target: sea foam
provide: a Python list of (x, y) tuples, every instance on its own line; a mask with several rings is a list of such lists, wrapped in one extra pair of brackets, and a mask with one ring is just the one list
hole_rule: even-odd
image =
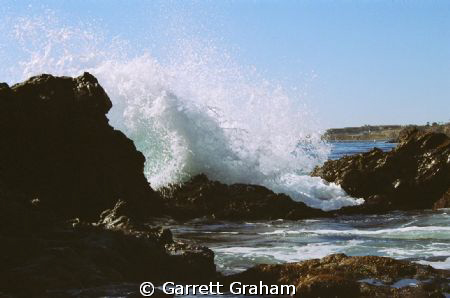
[(293, 94), (281, 85), (267, 80), (251, 67), (241, 65), (223, 48), (197, 38), (175, 38), (168, 54), (157, 58), (145, 47), (133, 48), (123, 39), (107, 38), (98, 27), (62, 24), (52, 12), (43, 17), (22, 17), (10, 21), (11, 43), (17, 47), (16, 65), (9, 75), (10, 81), (19, 80), (41, 73), (76, 76), (87, 70), (97, 77), (115, 105), (108, 116), (113, 126), (124, 131), (133, 141), (146, 158), (145, 173), (153, 188), (157, 188), (173, 183), (180, 183), (197, 174), (204, 173), (210, 178), (225, 183), (247, 183), (263, 185), (275, 191), (284, 193), (311, 206), (328, 210), (339, 208), (343, 206), (361, 204), (363, 200), (349, 197), (338, 185), (325, 183), (322, 179), (307, 175), (315, 166), (321, 164), (329, 157), (330, 146), (320, 139), (320, 130), (315, 117), (299, 95)]

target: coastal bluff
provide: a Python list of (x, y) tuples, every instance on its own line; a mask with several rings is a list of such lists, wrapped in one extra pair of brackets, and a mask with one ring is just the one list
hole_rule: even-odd
[(396, 143), (397, 142), (402, 131), (406, 129), (416, 129), (427, 132), (443, 133), (450, 137), (450, 123), (438, 123), (434, 122), (423, 125), (366, 125), (358, 127), (330, 128), (324, 133), (323, 138), (328, 141), (367, 141), (382, 140)]

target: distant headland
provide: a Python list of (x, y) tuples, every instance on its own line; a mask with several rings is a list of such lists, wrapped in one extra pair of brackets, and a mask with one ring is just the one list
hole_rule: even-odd
[(433, 122), (425, 125), (366, 125), (358, 127), (333, 128), (327, 130), (323, 136), (324, 139), (332, 141), (349, 141), (356, 140), (354, 141), (362, 140), (360, 141), (368, 140), (380, 140), (395, 141), (402, 130), (408, 127), (415, 127), (420, 130), (445, 133), (450, 136), (450, 122), (442, 123)]

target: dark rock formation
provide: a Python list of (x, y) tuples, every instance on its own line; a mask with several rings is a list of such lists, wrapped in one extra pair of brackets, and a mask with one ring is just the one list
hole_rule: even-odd
[[(170, 231), (159, 227), (152, 227), (136, 223), (123, 214), (127, 207), (125, 202), (119, 200), (114, 209), (105, 211), (97, 224), (83, 222), (76, 219), (60, 223), (51, 224), (51, 219), (46, 226), (39, 222), (34, 222), (27, 230), (17, 231), (13, 234), (0, 233), (0, 264), (0, 292), (26, 297), (58, 297), (55, 293), (70, 289), (79, 289), (116, 283), (151, 281), (156, 283), (171, 280), (182, 282), (200, 282), (212, 279), (217, 276), (214, 263), (214, 253), (206, 248), (173, 241)], [(40, 212), (38, 207), (22, 206), (22, 211), (17, 204), (8, 204), (1, 212), (8, 212), (15, 217), (26, 221), (26, 214), (35, 214), (36, 218), (50, 216), (45, 212)], [(68, 293), (59, 297), (68, 297)]]
[(39, 200), (41, 204), (63, 215), (94, 219), (106, 208), (111, 208), (118, 199), (139, 202), (137, 211), (145, 209), (146, 214), (158, 209), (158, 198), (151, 189), (143, 173), (144, 161), (143, 155), (137, 151), (132, 141), (119, 131), (113, 129), (108, 123), (106, 115), (112, 105), (110, 99), (94, 77), (87, 72), (78, 78), (56, 77), (49, 75), (40, 75), (10, 87), (4, 83), (0, 85), (0, 182), (15, 190)]
[(151, 189), (143, 174), (144, 158), (126, 136), (110, 127), (105, 115), (111, 107), (111, 102), (95, 78), (86, 73), (78, 78), (58, 77), (42, 75), (10, 88), (4, 83), (0, 87), (0, 297), (69, 297), (68, 289), (79, 290), (83, 288), (117, 284), (151, 281), (156, 283), (168, 280), (199, 283), (216, 277), (213, 252), (207, 248), (174, 241), (169, 230), (143, 224), (148, 216), (162, 213), (162, 202), (158, 194)]
[[(147, 265), (151, 265), (151, 269), (146, 269), (146, 275), (152, 270), (155, 275), (150, 280), (157, 282), (171, 280), (188, 282), (193, 281), (199, 282), (213, 279), (216, 275), (216, 269), (214, 263), (214, 254), (209, 248), (184, 243), (173, 240), (170, 230), (159, 227), (153, 227), (146, 224), (141, 224), (126, 216), (128, 207), (126, 202), (119, 200), (113, 209), (104, 211), (98, 224), (108, 230), (119, 231), (127, 235), (132, 235), (139, 239), (152, 237), (152, 245), (156, 244), (164, 248), (164, 253), (168, 256)], [(134, 253), (131, 249), (129, 253)]]
[(450, 208), (450, 186), (449, 188), (442, 196), (439, 200), (434, 203), (433, 208), (434, 209), (446, 208)]
[(339, 213), (374, 213), (392, 210), (406, 210), (432, 208), (434, 203), (439, 200), (450, 187), (450, 138), (444, 134), (419, 131), (415, 129), (408, 129), (401, 134), (399, 146), (390, 152), (384, 152), (376, 148), (369, 152), (357, 155), (344, 157), (338, 160), (327, 161), (323, 166), (315, 168), (311, 175), (321, 177), (327, 181), (338, 183), (351, 196), (364, 198), (366, 202), (362, 205), (342, 208)]
[[(395, 260), (390, 258), (373, 256), (349, 257), (343, 254), (334, 254), (321, 259), (314, 259), (300, 262), (277, 265), (258, 265), (241, 273), (226, 277), (224, 282), (229, 283), (239, 281), (245, 284), (258, 284), (261, 280), (264, 284), (285, 285), (296, 285), (296, 297), (319, 297), (323, 298), (350, 297), (444, 297), (443, 293), (450, 291), (448, 283), (450, 276), (450, 271), (433, 269), (429, 266), (421, 265), (406, 261)], [(396, 283), (404, 279), (417, 279), (418, 286), (398, 287)]]
[(276, 194), (263, 186), (240, 184), (226, 185), (216, 181), (211, 181), (204, 175), (198, 175), (182, 185), (177, 185), (161, 190), (161, 194), (165, 200), (166, 213), (178, 219), (189, 219), (201, 217), (208, 217), (217, 219), (236, 220), (289, 219), (294, 220), (308, 218), (331, 216), (324, 211), (306, 206), (304, 203), (294, 201), (289, 197), (283, 194)]

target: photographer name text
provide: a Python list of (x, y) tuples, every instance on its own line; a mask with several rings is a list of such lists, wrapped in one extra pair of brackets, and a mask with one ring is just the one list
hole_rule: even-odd
[[(261, 281), (257, 284), (247, 285), (240, 282), (233, 282), (226, 286), (218, 282), (201, 285), (178, 285), (173, 282), (166, 282), (159, 288), (164, 294), (171, 295), (222, 295), (226, 294), (241, 295), (294, 295), (296, 290), (295, 285), (266, 285)], [(153, 295), (155, 291), (155, 288), (153, 284), (149, 282), (143, 282), (140, 287), (140, 293), (144, 296), (148, 297)]]

